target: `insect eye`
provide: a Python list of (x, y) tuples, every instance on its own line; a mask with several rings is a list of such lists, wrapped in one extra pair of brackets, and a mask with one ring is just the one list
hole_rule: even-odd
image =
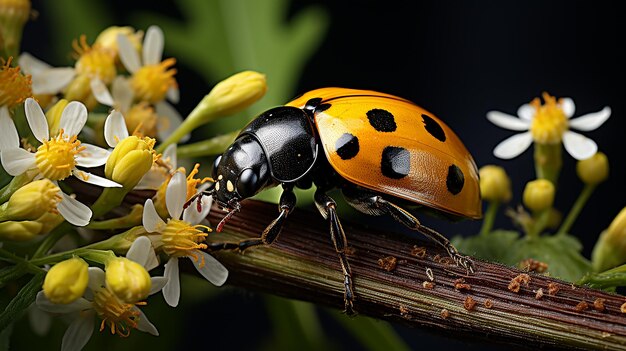
[(217, 180), (217, 170), (222, 157), (220, 154), (219, 156), (217, 156), (213, 164), (212, 173), (212, 175), (211, 175), (214, 180)]
[(240, 196), (244, 198), (254, 195), (258, 188), (258, 182), (259, 178), (255, 171), (249, 168), (247, 168), (241, 173), (238, 179), (237, 184), (237, 191)]

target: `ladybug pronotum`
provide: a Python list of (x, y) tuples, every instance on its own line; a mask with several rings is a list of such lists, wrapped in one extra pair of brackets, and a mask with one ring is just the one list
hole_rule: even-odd
[(340, 189), (347, 202), (359, 211), (371, 216), (388, 215), (409, 228), (420, 232), (444, 247), (457, 264), (473, 272), (472, 261), (459, 253), (443, 235), (421, 224), (408, 208), (423, 207), (453, 218), (481, 218), (478, 172), (472, 157), (456, 134), (437, 117), (406, 99), (374, 91), (337, 88), (323, 88), (307, 92), (284, 106), (273, 108), (261, 114), (244, 127), (232, 145), (220, 156), (216, 158), (213, 169), (214, 182), (202, 195), (212, 196), (219, 206), (229, 211), (217, 227), (219, 232), (227, 220), (240, 209), (240, 202), (267, 188), (281, 185), (283, 190), (279, 203), (280, 214), (263, 232), (261, 236), (236, 243), (210, 243), (209, 250), (233, 249), (244, 250), (253, 246), (271, 244), (278, 236), (285, 220), (295, 207), (294, 187), (309, 189), (313, 183), (316, 187), (314, 201), (321, 215), (329, 222), (331, 240), (339, 257), (344, 279), (346, 312), (352, 312), (354, 296), (351, 270), (346, 256), (347, 240), (336, 212), (336, 203), (327, 193), (334, 189)]

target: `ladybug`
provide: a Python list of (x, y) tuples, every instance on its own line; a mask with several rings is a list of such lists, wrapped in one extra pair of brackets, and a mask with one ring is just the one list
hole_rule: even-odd
[(330, 237), (339, 258), (344, 280), (344, 297), (346, 312), (353, 312), (354, 295), (351, 270), (346, 256), (347, 240), (337, 214), (336, 203), (327, 193), (334, 189), (340, 189), (347, 202), (359, 211), (372, 216), (388, 215), (409, 228), (422, 233), (445, 248), (457, 265), (473, 273), (472, 261), (458, 252), (446, 237), (431, 229), (422, 225), (409, 209), (423, 208), (456, 219), (481, 217), (481, 204), (478, 173), (474, 160), (457, 135), (436, 116), (406, 99), (374, 91), (339, 88), (322, 88), (305, 93), (283, 106), (273, 108), (262, 113), (245, 126), (230, 147), (215, 160), (212, 175), (214, 182), (202, 195), (212, 196), (216, 203), (228, 212), (215, 229), (219, 232), (226, 221), (241, 209), (241, 201), (254, 195), (267, 188), (280, 185), (283, 189), (279, 202), (279, 215), (267, 227), (259, 238), (247, 239), (237, 243), (210, 243), (209, 250), (236, 249), (241, 251), (257, 245), (269, 245), (276, 240), (284, 222), (296, 205), (295, 187), (304, 189), (316, 186), (314, 201), (319, 211), (330, 226)]

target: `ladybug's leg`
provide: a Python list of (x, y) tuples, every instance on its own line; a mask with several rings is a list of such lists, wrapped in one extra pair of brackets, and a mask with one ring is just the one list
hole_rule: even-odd
[(410, 229), (415, 230), (421, 233), (445, 248), (448, 253), (458, 266), (465, 268), (469, 272), (474, 273), (473, 263), (470, 258), (459, 253), (457, 250), (446, 237), (436, 231), (421, 224), (418, 219), (409, 212), (401, 207), (384, 199), (378, 195), (356, 189), (351, 189), (345, 188), (342, 192), (348, 203), (358, 210), (367, 214), (376, 215), (389, 214), (397, 221), (403, 224)]
[(347, 241), (345, 234), (337, 215), (336, 210), (336, 202), (323, 191), (319, 189), (315, 192), (315, 203), (322, 216), (329, 221), (331, 238), (332, 242), (339, 257), (340, 263), (344, 277), (344, 296), (345, 310), (347, 314), (351, 315), (355, 314), (353, 307), (354, 295), (353, 291), (352, 274), (346, 255)]
[(207, 243), (208, 249), (212, 251), (223, 250), (229, 250), (236, 249), (240, 251), (243, 251), (248, 248), (260, 245), (269, 245), (273, 243), (280, 233), (285, 219), (293, 210), (296, 204), (296, 197), (293, 191), (293, 186), (283, 186), (284, 190), (279, 201), (279, 207), (280, 213), (277, 218), (270, 223), (262, 233), (261, 237), (242, 240), (237, 243), (217, 243)]

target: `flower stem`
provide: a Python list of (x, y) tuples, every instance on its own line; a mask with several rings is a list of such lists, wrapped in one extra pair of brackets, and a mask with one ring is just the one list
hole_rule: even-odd
[(560, 144), (543, 144), (535, 143), (534, 154), (536, 173), (537, 179), (547, 179), (556, 185), (562, 165), (562, 149)]
[(53, 230), (41, 243), (35, 252), (32, 257), (34, 259), (39, 258), (47, 253), (56, 243), (59, 240), (71, 229), (71, 224), (67, 222), (63, 222), (63, 223)]
[(564, 235), (570, 230), (577, 218), (581, 211), (595, 189), (596, 185), (594, 184), (585, 184), (585, 185), (567, 216), (563, 222), (556, 235)]
[(488, 235), (491, 232), (500, 203), (497, 201), (489, 201), (488, 205), (479, 235), (484, 236)]
[(46, 264), (56, 263), (70, 258), (74, 256), (79, 256), (87, 260), (98, 263), (104, 264), (110, 260), (111, 258), (116, 257), (112, 250), (98, 250), (83, 248), (80, 248), (50, 255), (45, 257), (30, 260), (30, 263), (38, 266)]
[(0, 257), (2, 257), (11, 261), (12, 261), (17, 264), (22, 264), (32, 273), (38, 273), (43, 271), (42, 269), (26, 260), (8, 251), (1, 248), (0, 249)]
[(168, 136), (166, 140), (161, 143), (156, 149), (157, 153), (162, 153), (166, 147), (172, 144), (176, 143), (186, 135), (202, 124), (200, 120), (196, 118), (191, 118), (195, 111), (194, 109), (188, 117), (175, 129), (173, 133)]
[(534, 222), (530, 228), (527, 233), (528, 237), (534, 238), (539, 236), (547, 224), (549, 219), (551, 208), (546, 209), (541, 211), (535, 214), (533, 214)]
[(235, 139), (239, 132), (239, 130), (216, 136), (206, 140), (178, 147), (177, 150), (177, 156), (181, 158), (191, 158), (207, 156), (221, 154)]

